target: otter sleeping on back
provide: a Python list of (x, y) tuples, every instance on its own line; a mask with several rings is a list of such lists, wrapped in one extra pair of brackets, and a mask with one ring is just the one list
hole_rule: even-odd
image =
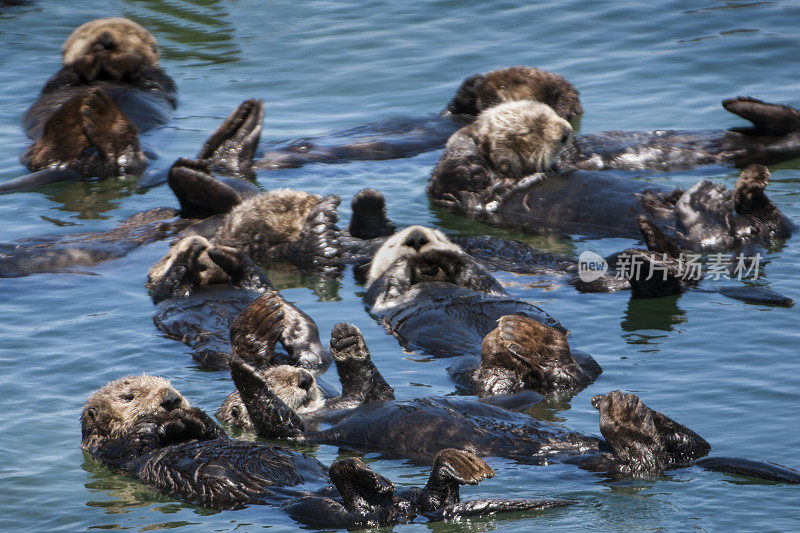
[(569, 125), (546, 106), (531, 102), (515, 102), (499, 105), (486, 111), (474, 122), (454, 134), (433, 173), (428, 186), (428, 193), (434, 203), (465, 214), (491, 224), (526, 230), (552, 228), (562, 232), (605, 236), (638, 237), (637, 215), (646, 214), (664, 230), (675, 228), (673, 234), (683, 248), (706, 251), (734, 249), (745, 244), (768, 245), (791, 234), (795, 226), (769, 200), (764, 193), (770, 174), (765, 167), (753, 165), (744, 170), (733, 192), (704, 180), (688, 190), (666, 190), (638, 181), (604, 173), (577, 171), (565, 173), (547, 172), (551, 165), (570, 140)]
[[(576, 464), (586, 469), (633, 477), (655, 477), (668, 470), (696, 464), (707, 469), (786, 483), (800, 483), (800, 472), (773, 464), (734, 458), (714, 458), (698, 460), (710, 451), (709, 443), (690, 429), (647, 407), (636, 395), (616, 391), (592, 397), (592, 404), (599, 412), (600, 429), (604, 439), (576, 432), (514, 412), (470, 400), (453, 398), (420, 398), (403, 402), (381, 399), (367, 403), (335, 418), (332, 426), (318, 431), (308, 430), (304, 421), (280, 398), (285, 389), (272, 387), (272, 382), (241, 361), (236, 359), (231, 365), (231, 373), (252, 424), (258, 434), (266, 438), (285, 437), (358, 449), (372, 449), (391, 456), (433, 457), (443, 448), (455, 446), (481, 456), (507, 457), (523, 463), (546, 464), (554, 460)], [(337, 360), (347, 360), (350, 365), (364, 365), (365, 373), (373, 368), (366, 345), (357, 328), (339, 323), (332, 333), (331, 347)]]
[(499, 283), (474, 260), (437, 230), (419, 226), (411, 226), (395, 234), (385, 241), (372, 260), (365, 299), (371, 314), (378, 316), (390, 332), (398, 338), (404, 347), (437, 356), (480, 355), (482, 339), (495, 327), (497, 319), (504, 315), (516, 314), (528, 317), (548, 326), (565, 331), (562, 325), (536, 306), (509, 297)]
[(165, 123), (176, 105), (175, 84), (159, 66), (159, 51), (155, 38), (139, 24), (125, 18), (109, 17), (87, 22), (72, 32), (62, 47), (63, 66), (45, 85), (39, 97), (26, 113), (23, 120), (24, 130), (33, 141), (20, 160), (33, 173), (1, 184), (0, 192), (7, 192), (46, 184), (50, 182), (143, 173), (148, 161), (139, 144), (139, 135)]
[(81, 415), (82, 435), (81, 447), (96, 460), (171, 496), (214, 509), (233, 509), (253, 504), (280, 506), (294, 518), (305, 523), (342, 528), (372, 527), (411, 522), (419, 515), (432, 520), (507, 511), (519, 511), (562, 506), (571, 503), (563, 500), (477, 500), (460, 502), (458, 485), (475, 484), (495, 473), (483, 460), (469, 453), (452, 449), (443, 450), (436, 458), (426, 487), (396, 490), (393, 483), (374, 472), (358, 458), (348, 458), (334, 462), (329, 470), (317, 460), (286, 448), (258, 443), (230, 440), (214, 421), (201, 410), (194, 408), (164, 379), (143, 375), (123, 378), (107, 384), (88, 398)]

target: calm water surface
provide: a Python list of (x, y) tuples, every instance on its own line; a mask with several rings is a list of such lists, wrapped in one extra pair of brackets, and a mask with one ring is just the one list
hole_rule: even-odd
[[(261, 97), (267, 105), (263, 141), (295, 139), (392, 117), (420, 117), (439, 112), (466, 75), (513, 64), (539, 66), (563, 74), (580, 89), (585, 112), (581, 130), (673, 128), (724, 128), (741, 123), (718, 105), (722, 98), (744, 94), (799, 106), (800, 5), (790, 2), (564, 2), (356, 2), (133, 1), (38, 2), (0, 10), (0, 181), (25, 173), (17, 159), (25, 144), (19, 120), (47, 78), (58, 69), (62, 42), (77, 25), (99, 16), (128, 16), (152, 30), (163, 48), (163, 65), (179, 85), (180, 105), (169, 125), (145, 137), (160, 158), (151, 168), (167, 167), (178, 156), (195, 154), (210, 131), (245, 97)], [(279, 511), (266, 507), (215, 513), (166, 498), (127, 478), (113, 475), (80, 452), (79, 412), (88, 394), (108, 381), (132, 372), (164, 375), (196, 405), (213, 412), (233, 387), (226, 373), (198, 371), (183, 344), (161, 337), (152, 324), (153, 307), (143, 287), (146, 270), (164, 254), (168, 243), (158, 242), (82, 273), (43, 274), (0, 281), (0, 476), (0, 530), (167, 529), (230, 531), (291, 530), (298, 526)], [(700, 292), (655, 300), (631, 301), (627, 293), (582, 296), (556, 279), (497, 273), (511, 294), (542, 305), (572, 331), (571, 345), (594, 354), (605, 373), (569, 403), (540, 407), (535, 414), (586, 432), (599, 432), (590, 396), (619, 388), (637, 393), (649, 405), (697, 431), (713, 445), (712, 454), (762, 459), (800, 468), (799, 307), (788, 309), (751, 305)], [(762, 484), (692, 469), (673, 471), (659, 479), (614, 481), (565, 465), (530, 467), (490, 457), (497, 477), (463, 491), (463, 497), (559, 497), (580, 501), (569, 509), (443, 524), (398, 526), (397, 531), (527, 531), (533, 528), (639, 531), (702, 529), (792, 530), (800, 527), (799, 488)], [(40, 235), (105, 230), (138, 210), (177, 203), (166, 185), (142, 193), (133, 179), (51, 186), (34, 192), (0, 196), (0, 243)], [(390, 216), (400, 224), (436, 224), (455, 234), (498, 232), (431, 208), (423, 191), (439, 151), (404, 160), (327, 165), (261, 173), (262, 188), (288, 187), (342, 195), (341, 220), (346, 225), (350, 196), (365, 186), (380, 188), (388, 198)], [(404, 352), (365, 312), (350, 271), (331, 290), (317, 291), (318, 280), (273, 277), (285, 296), (315, 318), (323, 333), (344, 318), (362, 328), (376, 362), (401, 398), (453, 393), (445, 369), (449, 362)], [(760, 282), (799, 301), (800, 238), (771, 250)], [(771, 197), (788, 216), (800, 221), (800, 162), (772, 167)], [(517, 236), (549, 250), (576, 254), (585, 249), (609, 253), (635, 243), (624, 240), (547, 239)], [(706, 177), (732, 186), (738, 174), (730, 168), (706, 167), (688, 172), (640, 175), (640, 179), (684, 186)], [(424, 484), (428, 469), (368, 453), (372, 467), (399, 484)], [(309, 450), (326, 464), (340, 456), (338, 447), (323, 446)]]

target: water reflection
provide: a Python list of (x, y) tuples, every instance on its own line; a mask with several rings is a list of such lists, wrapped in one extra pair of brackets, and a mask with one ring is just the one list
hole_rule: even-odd
[[(686, 312), (677, 305), (680, 294), (658, 298), (646, 299), (639, 299), (633, 298), (629, 299), (621, 325), (622, 330), (628, 332), (634, 332), (645, 330), (673, 331), (675, 325), (687, 322)], [(655, 344), (654, 339), (665, 337), (663, 335), (648, 335), (644, 334), (632, 335), (622, 335), (629, 344)]]
[(121, 199), (130, 196), (137, 191), (139, 179), (135, 176), (125, 176), (121, 178), (112, 178), (95, 181), (85, 181), (54, 185), (37, 191), (43, 193), (50, 201), (63, 205), (59, 210), (77, 213), (76, 219), (105, 219), (109, 217), (103, 214), (120, 207)]
[(165, 59), (191, 62), (194, 65), (221, 64), (240, 60), (242, 52), (234, 41), (235, 33), (230, 20), (230, 16), (224, 3), (213, 0), (191, 0), (178, 3), (171, 3), (152, 0), (126, 0), (132, 6), (125, 10), (125, 15), (139, 23), (158, 36), (162, 55)]

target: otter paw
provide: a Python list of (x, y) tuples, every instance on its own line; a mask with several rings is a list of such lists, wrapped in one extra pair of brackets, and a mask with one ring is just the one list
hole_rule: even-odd
[(473, 453), (451, 448), (442, 450), (438, 453), (435, 459), (431, 474), (431, 479), (435, 478), (439, 481), (454, 481), (461, 485), (473, 485), (477, 484), (484, 479), (494, 477), (494, 471), (487, 463)]
[(306, 220), (298, 240), (294, 243), (293, 247), (300, 256), (307, 258), (308, 262), (318, 267), (335, 267), (341, 265), (341, 247), (339, 243), (339, 230), (336, 224), (338, 217), (336, 210), (340, 202), (340, 198), (336, 195), (329, 195), (322, 200), (311, 212)]
[(211, 164), (208, 160), (180, 157), (171, 167), (168, 174), (168, 183), (179, 202), (183, 216), (204, 218), (217, 214), (226, 213), (242, 201), (241, 196), (230, 186), (217, 180), (211, 173)]
[(331, 333), (330, 347), (332, 356), (338, 361), (342, 361), (348, 359), (364, 359), (369, 358), (369, 351), (360, 330), (356, 326), (342, 322), (334, 326)]
[(382, 497), (390, 495), (394, 492), (395, 487), (392, 482), (371, 470), (362, 460), (353, 457), (336, 461), (330, 465), (329, 473), (331, 480), (339, 491), (346, 503), (350, 506), (362, 499), (371, 504)]
[(212, 134), (203, 146), (198, 154), (198, 158), (208, 159), (212, 166), (217, 170), (235, 175), (252, 175), (251, 167), (262, 129), (263, 115), (263, 104), (262, 100), (248, 99), (243, 102)]

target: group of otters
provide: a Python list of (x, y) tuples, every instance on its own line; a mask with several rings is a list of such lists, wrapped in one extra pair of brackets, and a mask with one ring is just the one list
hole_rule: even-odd
[[(764, 195), (770, 173), (763, 164), (800, 157), (800, 111), (743, 97), (723, 101), (724, 108), (752, 122), (752, 126), (727, 131), (604, 133), (575, 137), (570, 123), (583, 113), (576, 89), (562, 76), (529, 67), (510, 67), (467, 78), (440, 117), (375, 125), (350, 131), (351, 144), (298, 141), (255, 158), (263, 117), (262, 102), (247, 99), (210, 137), (195, 159), (180, 158), (166, 176), (181, 209), (158, 208), (135, 215), (110, 232), (0, 245), (0, 268), (5, 276), (60, 270), (110, 259), (152, 240), (177, 237), (169, 251), (149, 272), (147, 284), (157, 308), (155, 323), (163, 332), (192, 346), (195, 359), (206, 368), (229, 370), (237, 389), (215, 414), (223, 424), (266, 438), (329, 444), (433, 463), (425, 487), (400, 489), (353, 456), (327, 466), (290, 448), (230, 438), (208, 414), (192, 406), (164, 378), (130, 375), (107, 384), (90, 396), (82, 412), (82, 448), (100, 462), (176, 498), (219, 510), (261, 503), (280, 507), (299, 522), (317, 526), (355, 528), (570, 505), (570, 500), (543, 499), (459, 501), (459, 487), (495, 475), (480, 456), (498, 456), (536, 465), (558, 460), (616, 475), (650, 477), (688, 465), (779, 482), (800, 483), (800, 472), (774, 464), (735, 458), (705, 458), (711, 445), (692, 430), (647, 407), (636, 395), (617, 391), (592, 397), (603, 438), (571, 431), (520, 413), (549, 394), (572, 395), (595, 380), (602, 370), (590, 355), (570, 348), (565, 327), (538, 307), (510, 297), (488, 271), (558, 272), (582, 291), (631, 289), (635, 298), (674, 294), (699, 283), (679, 277), (684, 252), (731, 252), (746, 256), (790, 236), (795, 225)], [(160, 67), (156, 39), (140, 25), (123, 18), (103, 18), (79, 26), (63, 44), (63, 68), (49, 80), (23, 120), (32, 143), (21, 158), (32, 173), (0, 185), (7, 192), (58, 181), (142, 173), (148, 162), (138, 135), (165, 122), (176, 103), (174, 83)], [(445, 145), (427, 188), (431, 202), (492, 225), (525, 230), (539, 228), (601, 236), (642, 237), (648, 249), (625, 251), (640, 258), (647, 267), (623, 280), (614, 275), (615, 253), (610, 274), (590, 283), (579, 280), (574, 261), (566, 257), (542, 261), (542, 254), (524, 244), (492, 237), (450, 239), (435, 229), (415, 225), (397, 232), (378, 190), (364, 189), (353, 198), (350, 226), (344, 232), (336, 226), (338, 199), (288, 189), (260, 192), (252, 182), (256, 170), (353, 160), (405, 157)], [(299, 269), (331, 274), (349, 263), (366, 287), (365, 303), (404, 347), (439, 356), (461, 356), (447, 369), (460, 390), (478, 397), (418, 398), (400, 402), (373, 363), (360, 330), (346, 323), (336, 324), (327, 350), (312, 319), (275, 292), (257, 262), (287, 260)], [(732, 191), (704, 180), (687, 190), (662, 188), (603, 170), (680, 169), (711, 162), (744, 168)], [(772, 291), (741, 287), (723, 291), (734, 298), (786, 305), (793, 302)], [(333, 359), (342, 392), (315, 378)], [(647, 276), (658, 267), (668, 274)]]

